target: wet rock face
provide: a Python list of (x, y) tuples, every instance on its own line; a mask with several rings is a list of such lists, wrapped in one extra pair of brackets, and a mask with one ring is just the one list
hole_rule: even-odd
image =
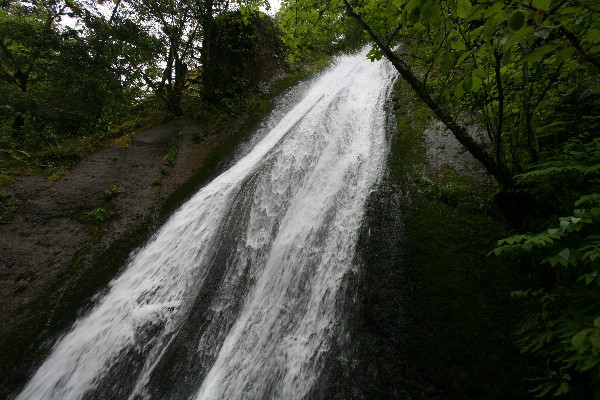
[[(450, 170), (467, 180), (479, 185), (489, 182), (490, 179), (482, 165), (466, 150), (443, 124), (438, 121), (434, 121), (427, 127), (423, 133), (425, 140), (427, 165), (428, 173), (435, 177), (442, 178), (444, 170)], [(469, 133), (477, 142), (485, 143), (485, 139), (482, 138), (482, 131), (473, 125), (468, 128)]]

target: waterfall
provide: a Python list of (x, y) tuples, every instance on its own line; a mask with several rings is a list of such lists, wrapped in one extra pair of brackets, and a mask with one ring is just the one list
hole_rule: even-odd
[(323, 361), (332, 350), (332, 343), (344, 333), (339, 304), (344, 278), (356, 269), (354, 253), (367, 197), (383, 173), (387, 152), (385, 104), (395, 75), (389, 63), (367, 61), (364, 51), (340, 58), (308, 86), (294, 104), (284, 105), (286, 112), (274, 111), (259, 141), (229, 169), (198, 192), (174, 214), (143, 248), (133, 253), (126, 268), (95, 301), (95, 305), (56, 343), (49, 355), (17, 398), (21, 399), (305, 399), (323, 371)]

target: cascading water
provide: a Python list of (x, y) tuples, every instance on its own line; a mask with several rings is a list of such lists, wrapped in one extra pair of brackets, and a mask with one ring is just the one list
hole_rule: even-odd
[(77, 320), (71, 330), (58, 341), (51, 352), (17, 399), (279, 399), (306, 399), (321, 374), (324, 362), (336, 338), (344, 334), (340, 320), (339, 298), (345, 276), (353, 270), (355, 247), (367, 197), (383, 171), (387, 152), (385, 104), (394, 75), (388, 63), (367, 61), (363, 52), (341, 58), (307, 88), (301, 99), (286, 114), (272, 117), (271, 128), (251, 151), (182, 206), (143, 248), (134, 254), (121, 276), (114, 280), (89, 313)]

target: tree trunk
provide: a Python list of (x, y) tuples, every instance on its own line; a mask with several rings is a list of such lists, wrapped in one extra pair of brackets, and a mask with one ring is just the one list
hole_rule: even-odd
[[(22, 131), (25, 125), (25, 118), (24, 114), (27, 110), (25, 104), (20, 104), (17, 108), (18, 115), (14, 119), (11, 127), (13, 139), (18, 142), (22, 142)], [(23, 96), (26, 96), (29, 73), (23, 73), (20, 69), (13, 75)]]
[(201, 56), (202, 70), (202, 94), (205, 99), (210, 102), (215, 101), (215, 90), (213, 58), (213, 50), (216, 46), (217, 36), (215, 21), (213, 15), (213, 0), (206, 0), (203, 19), (203, 29), (204, 33)]
[(408, 64), (397, 56), (390, 47), (385, 44), (362, 17), (355, 12), (348, 0), (344, 0), (348, 14), (355, 19), (361, 25), (403, 78), (434, 113), (437, 117), (451, 132), (458, 141), (482, 164), (489, 174), (495, 177), (503, 188), (509, 187), (511, 183), (511, 175), (501, 164), (486, 152), (483, 146), (475, 141), (468, 133), (466, 129), (458, 124), (429, 94), (423, 84), (415, 75)]
[(539, 160), (540, 147), (537, 135), (533, 122), (531, 106), (531, 92), (529, 86), (529, 78), (528, 63), (524, 62), (522, 66), (523, 78), (523, 86), (524, 106), (525, 122), (530, 155), (532, 162), (537, 163)]

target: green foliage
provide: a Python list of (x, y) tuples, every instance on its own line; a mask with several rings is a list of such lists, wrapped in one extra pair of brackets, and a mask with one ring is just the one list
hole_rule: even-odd
[(342, 14), (333, 9), (323, 8), (321, 3), (316, 4), (311, 2), (284, 0), (276, 18), (284, 33), (282, 39), (289, 50), (288, 61), (292, 64), (322, 57), (323, 54), (332, 55), (341, 51), (352, 51), (365, 44), (367, 39), (353, 19)]
[[(533, 263), (538, 262), (538, 289), (530, 289), (513, 293), (513, 296), (525, 299), (529, 305), (529, 313), (520, 330), (520, 341), (523, 351), (544, 358), (549, 368), (547, 380), (533, 391), (540, 396), (550, 394), (556, 396), (567, 394), (571, 388), (570, 378), (577, 374), (583, 377), (584, 385), (589, 385), (596, 393), (600, 393), (600, 234), (600, 193), (582, 195), (576, 203), (572, 215), (559, 218), (557, 224), (540, 233), (517, 235), (498, 241), (498, 246), (492, 251), (495, 255), (517, 252), (526, 252)], [(577, 391), (586, 390), (576, 387)]]
[[(558, 224), (538, 234), (521, 234), (502, 240), (493, 253), (517, 252), (522, 266), (531, 277), (531, 289), (520, 294), (528, 301), (529, 316), (519, 335), (524, 351), (548, 360), (548, 378), (536, 391), (537, 395), (591, 396), (589, 381), (598, 386), (598, 353), (595, 322), (600, 314), (597, 283), (598, 269), (598, 221), (596, 195), (600, 189), (599, 170), (600, 160), (598, 136), (600, 124), (600, 2), (567, 0), (495, 1), (368, 0), (337, 0), (325, 3), (313, 0), (301, 0), (287, 5), (282, 16), (289, 35), (300, 38), (313, 31), (318, 32), (321, 20), (331, 24), (352, 16), (376, 43), (368, 54), (371, 59), (388, 58), (415, 92), (454, 135), (498, 180), (505, 193), (524, 192), (523, 202), (511, 204), (525, 209), (533, 219), (527, 226), (547, 226), (546, 220), (568, 213), (572, 215), (558, 219)], [(426, 195), (453, 205), (461, 201), (460, 191), (450, 185), (427, 185)], [(467, 124), (478, 125), (481, 135), (467, 135)], [(318, 34), (312, 37), (329, 40), (326, 35)]]
[[(121, 125), (135, 114), (150, 114), (159, 107), (177, 115), (182, 113), (181, 101), (193, 80), (198, 83), (204, 75), (199, 68), (208, 65), (209, 40), (203, 36), (211, 33), (215, 17), (235, 7), (244, 16), (243, 21), (249, 21), (250, 14), (265, 2), (251, 0), (238, 2), (234, 5), (227, 2), (167, 2), (155, 1), (105, 2), (101, 13), (94, 2), (61, 1), (11, 1), (0, 8), (0, 132), (1, 163), (9, 164), (8, 170), (15, 170), (14, 156), (20, 151), (32, 154), (18, 167), (24, 170), (39, 170), (37, 153), (49, 147), (62, 147), (65, 142), (94, 138), (93, 149), (108, 136), (119, 136), (118, 143), (126, 146), (130, 139), (129, 134), (140, 128)], [(71, 167), (66, 164), (49, 173), (58, 177)], [(64, 25), (66, 16), (78, 24)], [(195, 101), (203, 87), (196, 86)], [(237, 85), (245, 85), (241, 77)], [(274, 40), (278, 34), (267, 35)]]
[(163, 159), (163, 163), (160, 170), (161, 174), (165, 176), (169, 175), (171, 170), (175, 165), (177, 159), (178, 151), (178, 141), (181, 137), (181, 133), (178, 133), (172, 140), (168, 150)]
[(600, 190), (600, 140), (596, 138), (590, 142), (582, 141), (579, 137), (566, 142), (562, 152), (547, 161), (535, 164), (527, 171), (515, 177), (515, 181), (520, 189), (534, 198), (546, 208), (546, 213), (565, 212), (569, 211), (571, 205), (581, 194), (591, 190)]
[(487, 199), (480, 194), (475, 192), (470, 185), (459, 182), (447, 182), (443, 184), (432, 182), (422, 182), (424, 194), (432, 199), (463, 210), (467, 210), (471, 212), (489, 212), (492, 208), (492, 203), (490, 198)]
[[(305, 30), (310, 31), (323, 19), (328, 21), (343, 20), (346, 13), (354, 17), (377, 43), (368, 55), (373, 59), (388, 57), (413, 88), (457, 138), (500, 182), (505, 189), (512, 186), (511, 178), (540, 159), (542, 152), (568, 139), (553, 129), (543, 129), (560, 123), (563, 114), (558, 112), (567, 97), (588, 90), (596, 100), (600, 93), (597, 76), (589, 71), (600, 68), (600, 34), (600, 6), (598, 2), (565, 1), (561, 2), (537, 1), (533, 2), (485, 1), (473, 3), (468, 0), (439, 1), (423, 0), (399, 0), (391, 3), (378, 0), (355, 1), (339, 0), (324, 4), (313, 0), (294, 2), (287, 16), (291, 22), (305, 21)], [(483, 133), (474, 140), (466, 134), (466, 120), (474, 120)], [(290, 23), (287, 29), (298, 33), (299, 27)], [(595, 115), (596, 111), (588, 108), (586, 117)], [(571, 138), (582, 132), (571, 132)], [(294, 20), (295, 13), (302, 17)]]
[(121, 190), (114, 184), (108, 188), (103, 191), (103, 196), (105, 200), (110, 200), (112, 199), (121, 193)]
[(99, 224), (105, 222), (108, 218), (108, 214), (107, 212), (104, 208), (100, 207), (96, 207), (87, 213), (88, 218), (90, 219), (92, 223), (97, 224)]
[[(0, 87), (5, 95), (0, 102), (3, 111), (0, 115), (0, 140), (4, 145), (30, 149), (43, 146), (63, 136), (81, 136), (105, 129), (111, 124), (128, 114), (128, 106), (140, 92), (131, 87), (130, 76), (123, 78), (127, 68), (122, 59), (117, 59), (117, 52), (127, 48), (119, 37), (118, 22), (103, 20), (101, 16), (94, 16), (78, 2), (12, 2), (0, 11)], [(82, 29), (74, 29), (61, 25), (60, 20), (67, 15), (77, 18), (84, 24)]]
[(525, 23), (526, 18), (525, 13), (521, 10), (515, 10), (510, 16), (508, 20), (508, 25), (511, 30), (516, 31), (520, 30), (524, 25)]

